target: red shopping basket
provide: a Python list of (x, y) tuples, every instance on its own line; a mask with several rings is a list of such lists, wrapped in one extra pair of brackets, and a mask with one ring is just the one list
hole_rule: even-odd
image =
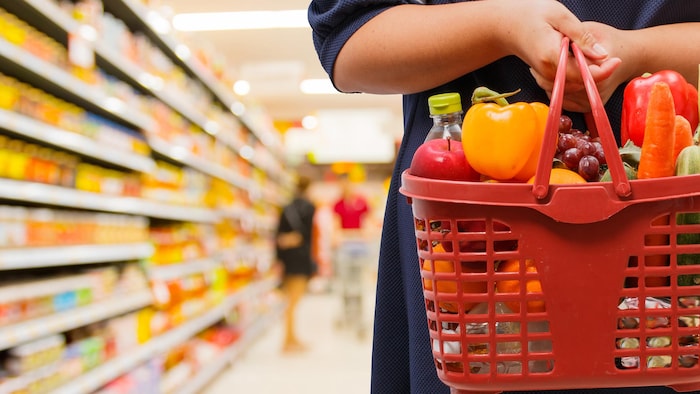
[[(700, 259), (700, 225), (677, 224), (677, 214), (700, 213), (700, 175), (627, 181), (619, 155), (607, 155), (614, 181), (572, 185), (548, 185), (554, 147), (546, 143), (534, 184), (460, 182), (422, 178), (403, 173), (401, 191), (412, 205), (429, 333), (437, 374), (456, 393), (609, 387), (668, 386), (678, 391), (700, 390), (700, 280), (700, 265), (681, 263)], [(572, 43), (592, 106), (597, 129), (606, 152), (618, 151), (599, 97), (580, 50)], [(545, 141), (554, 141), (561, 112), (561, 101), (569, 41), (565, 38), (551, 105)], [(516, 267), (508, 271), (499, 269), (499, 263)], [(680, 242), (697, 236), (698, 243)], [(665, 264), (648, 264), (661, 259)]]

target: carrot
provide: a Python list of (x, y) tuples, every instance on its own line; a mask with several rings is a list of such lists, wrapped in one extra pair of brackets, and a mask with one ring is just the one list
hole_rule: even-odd
[(674, 151), (674, 134), (675, 110), (673, 98), (669, 85), (663, 82), (656, 82), (652, 87), (649, 97), (644, 135), (644, 140), (642, 144), (637, 175), (638, 179), (644, 179), (673, 176), (675, 168)]
[(694, 145), (693, 134), (689, 121), (684, 117), (680, 115), (676, 115), (674, 125), (674, 154), (673, 152), (674, 162), (675, 162), (681, 150), (682, 150), (686, 147)]
[[(638, 170), (638, 179), (646, 179), (673, 176), (675, 172), (675, 158), (674, 154), (675, 138), (674, 134), (675, 112), (673, 97), (669, 85), (663, 82), (657, 82), (652, 87), (649, 98), (644, 134), (644, 138), (641, 149)], [(644, 265), (648, 267), (665, 266), (670, 265), (670, 256), (666, 254), (658, 255), (643, 255)], [(645, 239), (645, 246), (656, 246), (669, 245), (669, 234), (646, 234)], [(670, 282), (668, 277), (646, 276), (644, 280), (646, 287), (652, 287), (667, 286)], [(661, 226), (669, 224), (669, 216), (663, 216), (652, 221), (652, 226)]]

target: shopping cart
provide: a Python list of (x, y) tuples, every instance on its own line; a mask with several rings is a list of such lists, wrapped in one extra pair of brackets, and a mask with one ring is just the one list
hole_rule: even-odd
[(336, 253), (334, 274), (337, 291), (340, 295), (342, 303), (341, 314), (336, 321), (336, 325), (340, 328), (348, 328), (354, 330), (359, 338), (364, 338), (367, 332), (363, 309), (365, 288), (364, 281), (369, 255), (369, 247), (367, 241), (363, 239), (346, 239), (341, 241)]
[[(455, 182), (416, 177), (404, 172), (401, 190), (412, 205), (429, 334), (437, 375), (456, 393), (638, 386), (668, 386), (678, 391), (700, 391), (700, 287), (695, 279), (700, 278), (700, 265), (679, 265), (682, 256), (700, 259), (700, 245), (677, 242), (680, 234), (700, 234), (700, 224), (677, 224), (677, 214), (700, 213), (700, 175), (627, 181), (618, 155), (607, 155), (613, 181), (573, 185), (548, 185), (554, 146), (545, 142), (534, 184)], [(597, 130), (606, 153), (618, 151), (601, 102), (580, 50), (572, 44), (592, 106)], [(554, 141), (561, 108), (563, 77), (570, 42), (564, 40), (544, 141)], [(497, 292), (498, 283), (516, 280), (515, 292)], [(517, 270), (509, 272), (498, 270), (498, 263), (517, 260)], [(667, 265), (647, 267), (645, 260), (662, 256)], [(437, 261), (449, 262), (447, 271)], [(540, 282), (541, 290), (527, 284)], [(649, 242), (664, 237), (664, 243)]]

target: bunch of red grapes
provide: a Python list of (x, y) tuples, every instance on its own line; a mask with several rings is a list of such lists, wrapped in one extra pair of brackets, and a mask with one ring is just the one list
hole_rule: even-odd
[(573, 128), (572, 118), (563, 114), (560, 118), (557, 147), (555, 158), (559, 160), (569, 169), (576, 172), (588, 181), (598, 181), (607, 165), (602, 145), (600, 141), (599, 137), (592, 137), (586, 132)]

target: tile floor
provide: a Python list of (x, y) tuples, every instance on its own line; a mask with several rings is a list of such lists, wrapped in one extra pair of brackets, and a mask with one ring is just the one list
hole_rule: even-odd
[(280, 393), (301, 394), (331, 393), (336, 394), (360, 394), (369, 392), (369, 387), (371, 356), (371, 330), (374, 301), (374, 277), (370, 273), (364, 283), (365, 290), (363, 297), (363, 319), (368, 332), (361, 339), (356, 330), (338, 325), (342, 316), (343, 304), (340, 295), (334, 292), (307, 295), (300, 304), (298, 312), (298, 327), (301, 339), (309, 345), (309, 351), (299, 354), (281, 354), (282, 328), (281, 319), (262, 336), (231, 366), (225, 369), (201, 394), (276, 394)]

